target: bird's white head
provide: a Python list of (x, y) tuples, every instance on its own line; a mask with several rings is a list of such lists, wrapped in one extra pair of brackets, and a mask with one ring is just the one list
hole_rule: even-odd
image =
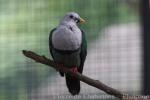
[(70, 12), (66, 14), (62, 20), (61, 23), (76, 23), (74, 24), (80, 23), (84, 23), (86, 21), (80, 17), (77, 13), (73, 12)]

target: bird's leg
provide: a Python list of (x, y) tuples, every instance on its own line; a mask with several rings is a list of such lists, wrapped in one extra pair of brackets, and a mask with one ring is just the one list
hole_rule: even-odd
[(79, 72), (78, 71), (77, 67), (72, 67), (74, 68), (70, 68), (71, 71), (75, 73)]

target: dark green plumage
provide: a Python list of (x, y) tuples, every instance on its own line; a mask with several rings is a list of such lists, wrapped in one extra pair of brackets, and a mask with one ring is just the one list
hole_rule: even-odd
[(79, 52), (80, 51), (79, 55), (80, 57), (80, 63), (79, 68), (79, 72), (82, 73), (84, 64), (86, 58), (87, 52), (87, 43), (85, 34), (82, 30), (82, 42), (81, 47), (77, 50), (71, 51), (67, 50), (63, 51), (65, 50), (58, 50), (53, 47), (52, 42), (52, 35), (56, 28), (55, 28), (50, 32), (49, 39), (49, 48), (51, 55), (55, 62), (55, 58), (54, 60), (55, 56), (55, 53), (54, 52), (62, 53), (63, 55), (63, 53), (66, 54), (70, 54), (75, 52)]
[[(79, 49), (75, 50), (59, 50), (55, 48), (54, 47), (52, 43), (52, 38), (53, 32), (57, 29), (55, 28), (50, 32), (49, 39), (49, 49), (52, 57), (55, 62), (62, 64), (66, 67), (68, 68), (77, 67), (78, 71), (78, 72), (82, 73), (83, 71), (84, 63), (86, 58), (87, 52), (87, 44), (85, 36), (85, 34), (82, 30), (82, 40), (81, 47)], [(79, 93), (80, 91), (80, 81), (74, 77), (73, 77), (69, 75), (65, 75), (66, 77), (66, 83), (70, 93), (73, 95), (75, 95)], [(64, 73), (60, 72), (61, 76), (64, 76)]]

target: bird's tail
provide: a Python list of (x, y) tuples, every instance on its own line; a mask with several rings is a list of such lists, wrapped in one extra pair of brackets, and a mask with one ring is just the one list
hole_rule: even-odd
[(73, 95), (75, 95), (79, 94), (80, 90), (80, 81), (76, 78), (67, 74), (65, 75), (66, 79), (66, 84), (70, 93)]

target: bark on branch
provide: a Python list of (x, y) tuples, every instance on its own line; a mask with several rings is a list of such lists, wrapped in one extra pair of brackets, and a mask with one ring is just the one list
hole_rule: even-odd
[(105, 92), (110, 95), (112, 95), (122, 100), (150, 100), (150, 96), (130, 96), (127, 94), (125, 94), (120, 91), (110, 87), (106, 85), (98, 80), (95, 80), (84, 75), (77, 72), (78, 73), (75, 73), (68, 69), (59, 65), (53, 61), (49, 59), (44, 56), (41, 56), (31, 51), (29, 51), (23, 50), (23, 54), (27, 57), (32, 59), (39, 63), (41, 63), (49, 66), (50, 67), (51, 67), (57, 70), (61, 70), (62, 72), (67, 73), (71, 75), (72, 75), (77, 78), (81, 81), (87, 84)]

